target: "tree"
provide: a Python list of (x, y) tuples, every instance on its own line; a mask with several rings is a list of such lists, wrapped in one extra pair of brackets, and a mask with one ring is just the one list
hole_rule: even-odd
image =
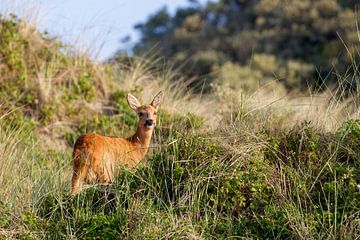
[[(156, 45), (159, 49), (159, 54), (184, 66), (184, 73), (190, 76), (207, 76), (208, 83), (220, 78), (219, 73), (222, 65), (231, 63), (243, 67), (247, 67), (255, 71), (264, 71), (251, 61), (254, 55), (261, 56), (264, 61), (270, 57), (275, 59), (277, 66), (272, 74), (280, 79), (288, 89), (297, 88), (305, 88), (310, 85), (320, 88), (324, 83), (329, 84), (337, 81), (336, 75), (328, 75), (335, 68), (341, 74), (346, 72), (349, 66), (356, 66), (359, 58), (357, 51), (360, 46), (355, 23), (360, 23), (359, 18), (354, 12), (358, 1), (348, 0), (222, 0), (215, 2), (210, 2), (201, 7), (197, 2), (191, 2), (189, 6), (177, 10), (174, 16), (169, 15), (165, 7), (153, 15), (145, 22), (134, 27), (141, 32), (141, 38), (134, 48), (136, 55), (148, 51)], [(242, 81), (249, 82), (239, 76), (239, 86), (243, 86)], [(262, 73), (262, 77), (270, 74)], [(295, 67), (297, 73), (293, 75)], [(202, 84), (201, 77), (199, 84)]]

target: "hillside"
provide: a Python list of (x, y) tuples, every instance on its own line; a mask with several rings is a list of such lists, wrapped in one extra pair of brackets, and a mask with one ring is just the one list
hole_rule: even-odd
[[(353, 239), (360, 235), (360, 130), (358, 93), (338, 99), (340, 89), (334, 92), (289, 94), (273, 86), (278, 82), (271, 82), (251, 94), (235, 92), (219, 85), (208, 95), (192, 94), (187, 91), (188, 78), (169, 66), (158, 67), (161, 60), (140, 57), (124, 58), (120, 61), (101, 64), (91, 61), (86, 54), (80, 54), (70, 47), (14, 17), (0, 20), (0, 239), (218, 239), (234, 237), (261, 239), (277, 238), (306, 239), (312, 238)], [(92, 132), (114, 136), (129, 136), (134, 130), (138, 118), (127, 105), (125, 97), (128, 91), (148, 102), (160, 88), (165, 92), (165, 102), (161, 109), (151, 151), (143, 164), (135, 172), (124, 168), (107, 194), (97, 186), (90, 186), (74, 199), (70, 198), (71, 164), (71, 150), (75, 139), (83, 133)]]

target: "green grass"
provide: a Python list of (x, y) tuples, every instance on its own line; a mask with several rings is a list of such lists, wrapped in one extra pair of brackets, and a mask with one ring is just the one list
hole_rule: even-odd
[[(249, 101), (259, 96), (243, 96), (236, 100), (225, 93), (211, 97), (184, 95), (182, 86), (163, 81), (165, 77), (177, 76), (167, 69), (163, 74), (138, 61), (125, 66), (99, 65), (90, 61), (86, 56), (76, 56), (66, 53), (65, 46), (35, 32), (24, 37), (22, 22), (16, 19), (1, 20), (0, 25), (3, 30), (0, 34), (6, 41), (0, 42), (7, 58), (1, 58), (0, 63), (8, 66), (1, 75), (0, 100), (0, 239), (228, 239), (232, 238), (263, 239), (354, 239), (360, 235), (360, 124), (357, 113), (345, 114), (343, 109), (321, 108), (314, 117), (306, 116), (300, 118), (296, 115), (302, 102), (286, 102), (282, 105), (275, 105), (275, 101), (265, 106), (255, 105)], [(153, 144), (145, 160), (136, 170), (124, 169), (110, 186), (90, 185), (74, 198), (70, 198), (71, 166), (71, 148), (76, 138), (82, 134), (89, 132), (126, 137), (133, 133), (137, 118), (127, 105), (125, 98), (127, 90), (139, 96), (149, 96), (159, 88), (167, 89), (167, 102), (158, 113), (158, 125), (153, 136)], [(346, 116), (335, 120), (335, 124), (326, 117), (338, 114)], [(35, 62), (44, 62), (45, 70), (33, 68)], [(31, 45), (36, 61), (25, 54)], [(356, 102), (348, 98), (347, 106), (357, 107)], [(329, 102), (342, 107), (342, 101)], [(35, 38), (40, 47), (30, 44)], [(121, 79), (117, 79), (114, 72), (119, 72)], [(268, 100), (266, 94), (261, 100)], [(45, 77), (41, 83), (39, 76)]]
[[(178, 118), (178, 120), (167, 121), (169, 125), (161, 125), (155, 135), (156, 146), (145, 163), (135, 171), (124, 169), (113, 184), (109, 187), (90, 187), (72, 200), (69, 194), (70, 175), (67, 180), (62, 177), (64, 170), (69, 171), (70, 153), (42, 152), (27, 137), (21, 138), (21, 130), (13, 130), (2, 135), (20, 142), (13, 142), (3, 139), (7, 146), (4, 151), (11, 146), (16, 149), (6, 159), (15, 161), (24, 151), (26, 160), (20, 163), (21, 169), (13, 169), (19, 162), (9, 163), (7, 173), (16, 174), (15, 181), (9, 182), (10, 176), (1, 178), (2, 185), (12, 185), (11, 189), (2, 189), (2, 206), (5, 212), (0, 222), (2, 229), (16, 232), (16, 238), (80, 238), (89, 239), (138, 238), (225, 238), (233, 236), (241, 236), (249, 238), (355, 238), (359, 232), (358, 214), (360, 210), (359, 169), (360, 124), (359, 120), (348, 120), (334, 133), (323, 133), (315, 129), (307, 122), (289, 132), (279, 132), (268, 135), (261, 133), (263, 139), (261, 143), (254, 139), (246, 140), (239, 144), (224, 143), (216, 138), (216, 132), (200, 131), (201, 128), (192, 128), (187, 117)], [(238, 150), (247, 147), (246, 151)]]

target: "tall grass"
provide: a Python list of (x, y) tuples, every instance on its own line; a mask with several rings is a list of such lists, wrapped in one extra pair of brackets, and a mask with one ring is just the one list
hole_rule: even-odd
[[(70, 154), (63, 152), (40, 148), (38, 143), (40, 140), (33, 131), (32, 127), (24, 123), (23, 125), (14, 127), (12, 123), (11, 115), (15, 113), (7, 113), (0, 118), (0, 143), (1, 169), (0, 182), (2, 187), (0, 191), (1, 198), (1, 202), (7, 205), (16, 212), (20, 212), (32, 206), (36, 200), (42, 197), (44, 193), (62, 191), (69, 187), (64, 185), (69, 177), (67, 168), (69, 167), (69, 158)], [(47, 158), (51, 155), (51, 159)]]
[[(196, 239), (237, 238), (354, 239), (360, 235), (360, 179), (360, 132), (358, 92), (343, 100), (336, 91), (328, 91), (318, 94), (288, 94), (271, 91), (265, 86), (251, 94), (232, 92), (227, 89), (218, 89), (211, 95), (193, 95), (186, 90), (190, 81), (183, 78), (179, 71), (170, 67), (156, 68), (156, 58), (132, 58), (113, 63), (100, 64), (65, 50), (69, 47), (38, 33), (34, 29), (25, 31), (26, 24), (16, 19), (2, 22), (0, 27), (10, 33), (2, 42), (4, 51), (14, 54), (10, 60), (4, 56), (1, 60), (0, 91), (0, 186), (0, 238), (61, 239), (89, 238)], [(146, 102), (160, 89), (166, 90), (165, 103), (159, 113), (159, 121), (150, 153), (141, 166), (135, 170), (123, 169), (113, 184), (107, 187), (91, 185), (74, 199), (70, 198), (71, 149), (74, 139), (85, 132), (96, 132), (108, 135), (125, 136), (131, 134), (137, 119), (126, 104), (125, 93), (131, 91)], [(24, 40), (34, 43), (27, 48)]]

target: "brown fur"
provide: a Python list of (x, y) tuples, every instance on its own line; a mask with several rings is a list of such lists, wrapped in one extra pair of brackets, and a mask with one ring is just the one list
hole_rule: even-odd
[[(140, 105), (136, 98), (129, 94), (128, 101), (131, 108), (138, 113), (140, 117), (136, 133), (128, 139), (122, 138), (101, 136), (97, 134), (86, 134), (79, 137), (74, 145), (73, 156), (72, 196), (74, 196), (80, 189), (83, 181), (90, 182), (96, 179), (100, 183), (111, 183), (118, 172), (120, 166), (127, 166), (131, 168), (135, 168), (147, 153), (156, 121), (156, 111), (162, 99), (162, 94), (161, 92), (155, 96), (153, 102), (149, 105)], [(153, 123), (150, 128), (145, 123), (151, 119)]]

